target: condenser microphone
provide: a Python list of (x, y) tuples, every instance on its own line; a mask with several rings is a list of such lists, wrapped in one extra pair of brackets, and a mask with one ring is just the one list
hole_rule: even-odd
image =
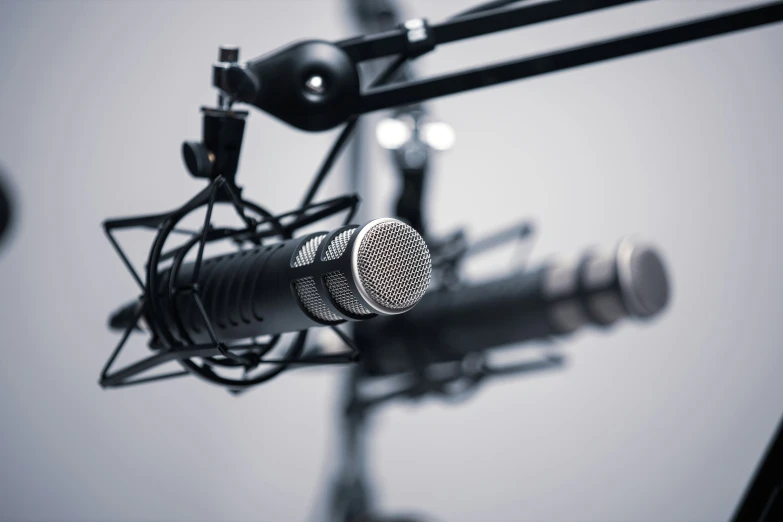
[(568, 263), (552, 262), (528, 272), (474, 286), (431, 292), (409, 313), (399, 318), (380, 319), (368, 325), (357, 324), (354, 331), (356, 342), (362, 353), (362, 361), (369, 374), (382, 375), (406, 372), (417, 366), (460, 359), (468, 354), (527, 341), (568, 334), (588, 324), (606, 327), (625, 317), (648, 318), (657, 314), (666, 306), (669, 296), (669, 283), (663, 259), (654, 248), (625, 238), (611, 255), (605, 255), (594, 251), (584, 254), (579, 261)]
[[(420, 300), (429, 286), (431, 271), (430, 255), (425, 242), (415, 230), (399, 220), (383, 217), (361, 226), (345, 226), (329, 232), (320, 232), (270, 245), (204, 259), (195, 279), (204, 308), (218, 340), (226, 341), (302, 330), (312, 326), (335, 325), (348, 320), (360, 321), (380, 315), (394, 315), (408, 311)], [(161, 321), (184, 344), (201, 344), (211, 342), (203, 315), (192, 295), (173, 293), (168, 289), (192, 285), (195, 263), (185, 263), (161, 272), (156, 291), (158, 313), (148, 319)], [(126, 329), (135, 316), (134, 309), (140, 304), (132, 303), (115, 313), (108, 322), (112, 328)]]

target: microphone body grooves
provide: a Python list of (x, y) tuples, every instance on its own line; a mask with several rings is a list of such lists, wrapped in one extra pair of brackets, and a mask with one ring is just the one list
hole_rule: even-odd
[[(218, 340), (227, 341), (296, 331), (315, 326), (336, 325), (348, 320), (360, 321), (377, 316), (402, 313), (413, 307), (424, 294), (429, 284), (431, 267), (429, 252), (422, 238), (409, 226), (395, 219), (382, 218), (360, 226), (345, 226), (330, 232), (320, 232), (275, 244), (203, 259), (196, 282), (203, 307)], [(166, 328), (183, 344), (207, 344), (211, 342), (206, 323), (193, 296), (185, 292), (172, 293), (170, 288), (185, 288), (193, 283), (194, 262), (179, 264), (161, 273), (155, 294), (160, 314), (152, 319)], [(119, 318), (130, 316), (126, 307), (111, 317), (110, 324), (116, 328), (127, 327)]]

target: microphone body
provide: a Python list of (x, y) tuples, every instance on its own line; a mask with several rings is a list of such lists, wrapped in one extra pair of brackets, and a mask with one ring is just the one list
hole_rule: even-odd
[[(417, 303), (428, 287), (431, 269), (429, 252), (423, 240), (412, 228), (398, 220), (382, 218), (360, 226), (345, 226), (330, 232), (321, 232), (271, 245), (259, 247), (203, 260), (195, 281), (206, 314), (218, 339), (224, 341), (302, 330), (313, 326), (336, 325), (348, 320), (364, 320), (380, 315), (392, 315), (407, 311)], [(176, 264), (159, 274), (151, 313), (147, 317), (170, 331), (177, 340), (187, 344), (209, 344), (210, 339), (204, 318), (193, 296), (171, 290), (192, 285), (195, 263)], [(110, 320), (110, 327), (127, 328), (130, 304), (116, 313)]]
[(369, 374), (382, 375), (404, 372), (418, 366), (461, 359), (467, 354), (536, 339), (568, 334), (587, 324), (607, 327), (623, 317), (647, 318), (661, 311), (668, 301), (669, 285), (662, 259), (654, 249), (625, 239), (611, 256), (591, 252), (586, 254), (577, 263), (551, 263), (525, 273), (478, 285), (430, 293), (409, 313), (399, 318), (380, 319), (367, 326), (356, 324), (355, 337), (363, 356), (363, 363)]

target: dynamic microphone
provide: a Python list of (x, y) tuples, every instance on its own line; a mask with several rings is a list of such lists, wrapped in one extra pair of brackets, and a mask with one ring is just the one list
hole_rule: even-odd
[(387, 375), (408, 371), (414, 366), (457, 360), (468, 354), (530, 340), (568, 334), (587, 324), (607, 326), (624, 317), (647, 318), (659, 313), (667, 304), (669, 296), (669, 283), (663, 260), (654, 248), (624, 239), (611, 256), (589, 251), (576, 263), (550, 263), (525, 273), (478, 285), (429, 293), (411, 312), (399, 318), (380, 319), (367, 326), (359, 324), (355, 326), (354, 335), (362, 356), (362, 362), (369, 375)]
[[(312, 326), (335, 325), (348, 320), (360, 321), (380, 315), (393, 315), (408, 311), (421, 299), (429, 285), (431, 273), (430, 255), (424, 240), (413, 228), (396, 219), (381, 218), (360, 226), (353, 225), (225, 255), (203, 259), (196, 281), (203, 306), (218, 340), (226, 341), (302, 330)], [(158, 282), (154, 291), (159, 312), (146, 320), (156, 319), (180, 341), (187, 344), (209, 343), (210, 339), (202, 313), (192, 295), (172, 294), (170, 288), (192, 285), (195, 263), (182, 263), (159, 273)], [(138, 303), (133, 303), (122, 308), (109, 319), (110, 328), (124, 329), (132, 323)]]

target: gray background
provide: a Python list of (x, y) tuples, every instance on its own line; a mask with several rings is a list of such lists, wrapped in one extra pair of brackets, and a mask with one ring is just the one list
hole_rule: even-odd
[[(635, 233), (662, 246), (675, 282), (672, 306), (659, 320), (647, 325), (623, 325), (607, 333), (584, 331), (564, 346), (570, 362), (566, 370), (490, 385), (459, 408), (435, 402), (389, 408), (375, 422), (371, 449), (381, 508), (390, 511), (417, 511), (450, 521), (571, 520), (726, 520), (735, 506), (779, 418), (783, 401), (780, 305), (781, 143), (783, 136), (783, 27), (777, 26), (452, 97), (434, 103), (433, 112), (457, 129), (456, 147), (438, 157), (431, 187), (430, 218), (442, 233), (464, 224), (475, 237), (526, 217), (535, 217), (540, 233), (535, 254), (572, 253), (592, 244), (611, 246), (622, 234)], [(0, 252), (0, 329), (4, 352), (0, 369), (0, 517), (4, 520), (301, 520), (317, 511), (312, 506), (323, 498), (337, 446), (334, 419), (341, 369), (293, 372), (239, 399), (193, 378), (117, 391), (101, 391), (96, 377), (116, 338), (104, 325), (108, 311), (137, 292), (98, 227), (105, 217), (174, 208), (202, 185), (186, 176), (179, 155), (179, 142), (200, 136), (199, 105), (213, 103), (209, 69), (219, 43), (238, 43), (248, 59), (300, 37), (335, 39), (353, 34), (340, 3), (333, 1), (184, 2), (2, 1), (0, 7), (0, 158), (22, 207), (11, 239)], [(419, 70), (434, 73), (571, 44), (755, 2), (682, 0), (652, 2), (446, 47), (422, 61)], [(246, 132), (240, 179), (248, 194), (278, 212), (295, 205), (335, 133), (307, 135), (254, 111)], [(366, 179), (369, 217), (385, 215), (395, 178), (377, 149)], [(409, 14), (438, 20), (471, 4), (465, 1), (419, 0)], [(150, 237), (129, 235), (126, 243), (141, 260)], [(345, 181), (336, 175), (322, 195), (338, 194)], [(481, 269), (488, 273), (504, 266), (490, 259)]]

